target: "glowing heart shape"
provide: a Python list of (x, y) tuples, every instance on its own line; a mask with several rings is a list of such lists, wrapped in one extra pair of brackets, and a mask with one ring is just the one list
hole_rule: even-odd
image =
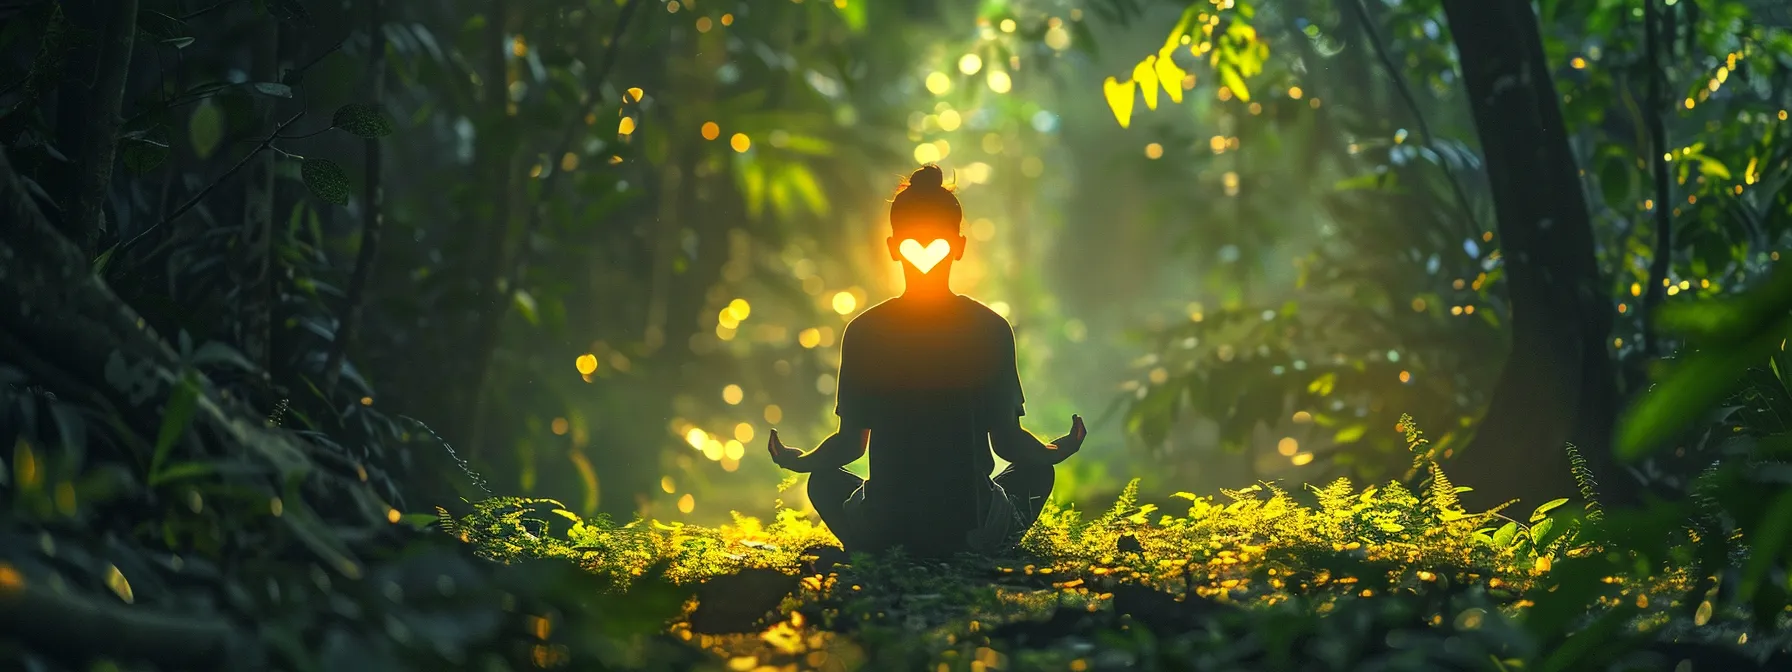
[(951, 251), (951, 244), (944, 239), (935, 239), (924, 247), (916, 239), (905, 239), (898, 248), (902, 255), (919, 270), (923, 273), (927, 273), (948, 255)]

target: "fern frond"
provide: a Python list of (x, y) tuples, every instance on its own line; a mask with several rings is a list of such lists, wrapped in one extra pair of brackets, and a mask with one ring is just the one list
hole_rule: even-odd
[(1130, 480), (1108, 512), (1101, 519), (1105, 521), (1117, 520), (1126, 515), (1136, 506), (1140, 479), (1135, 478)]
[(1431, 481), (1427, 493), (1426, 503), (1436, 514), (1448, 511), (1460, 511), (1460, 502), (1453, 484), (1440, 466), (1435, 462), (1427, 462), (1428, 467), (1431, 477)]
[(1506, 501), (1485, 511), (1482, 515), (1489, 517), (1491, 517), (1514, 505), (1521, 500), (1515, 498)]
[(1565, 448), (1570, 461), (1570, 470), (1582, 498), (1586, 503), (1587, 519), (1591, 521), (1597, 521), (1604, 515), (1599, 500), (1596, 481), (1584, 457), (1573, 443), (1566, 443)]
[(1408, 450), (1413, 456), (1413, 474), (1425, 469), (1424, 464), (1436, 462), (1436, 453), (1431, 443), (1424, 435), (1423, 431), (1417, 427), (1416, 422), (1409, 414), (1402, 413), (1397, 426), (1404, 435)]
[(1340, 477), (1323, 488), (1315, 489), (1320, 509), (1325, 514), (1332, 517), (1345, 517), (1350, 515), (1352, 504), (1355, 497), (1353, 484), (1348, 477)]

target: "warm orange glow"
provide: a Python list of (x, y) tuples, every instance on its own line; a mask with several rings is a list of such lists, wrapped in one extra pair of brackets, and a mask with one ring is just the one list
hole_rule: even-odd
[(0, 563), (0, 595), (11, 595), (22, 591), (25, 585), (23, 574), (11, 565), (6, 563)]
[(945, 239), (936, 239), (924, 246), (916, 239), (906, 239), (900, 244), (899, 249), (903, 257), (923, 273), (927, 273), (948, 255), (951, 250), (951, 245)]
[(716, 122), (710, 121), (704, 123), (701, 127), (701, 135), (706, 140), (714, 140), (718, 137), (720, 132), (719, 126)]

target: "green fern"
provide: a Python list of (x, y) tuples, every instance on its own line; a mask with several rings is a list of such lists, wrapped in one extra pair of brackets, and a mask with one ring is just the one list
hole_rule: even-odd
[(1320, 511), (1328, 517), (1338, 519), (1344, 519), (1353, 515), (1352, 508), (1355, 497), (1353, 484), (1348, 477), (1340, 477), (1323, 488), (1314, 488), (1320, 507)]
[(1435, 449), (1411, 416), (1403, 412), (1398, 422), (1398, 427), (1403, 433), (1409, 451), (1413, 456), (1412, 470), (1409, 477), (1425, 470), (1425, 464), (1436, 462), (1436, 453)]
[(280, 427), (284, 419), (284, 415), (288, 411), (289, 405), (289, 398), (282, 398), (277, 404), (266, 420), (267, 427), (274, 428)]
[(1587, 520), (1596, 521), (1603, 517), (1603, 511), (1599, 501), (1596, 481), (1584, 457), (1573, 443), (1566, 443), (1565, 448), (1570, 461), (1570, 470), (1582, 498), (1586, 502)]
[(1095, 521), (1091, 521), (1091, 525), (1106, 526), (1116, 523), (1128, 515), (1136, 506), (1140, 479), (1134, 478), (1129, 481), (1122, 491), (1112, 507), (1102, 516)]
[(1433, 515), (1443, 516), (1447, 514), (1461, 514), (1461, 505), (1455, 487), (1441, 467), (1435, 462), (1426, 462), (1431, 476), (1426, 499), (1426, 503)]

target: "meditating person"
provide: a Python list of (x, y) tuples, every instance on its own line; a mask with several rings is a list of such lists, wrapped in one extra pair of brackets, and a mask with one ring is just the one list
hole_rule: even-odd
[[(1037, 518), (1054, 485), (1054, 466), (1079, 450), (1087, 431), (1080, 416), (1072, 415), (1070, 433), (1047, 445), (1021, 427), (1024, 399), (1017, 371), (1014, 333), (1005, 319), (980, 302), (953, 292), (949, 284), (951, 266), (965, 255), (961, 207), (936, 164), (921, 167), (900, 185), (889, 212), (892, 234), (886, 241), (891, 258), (904, 266), (905, 292), (858, 315), (843, 332), (837, 398), (838, 432), (808, 453), (783, 445), (775, 427), (769, 434), (768, 450), (778, 466), (810, 475), (806, 493), (825, 523), (850, 551), (878, 551), (900, 546), (911, 557), (939, 558), (961, 552), (996, 552), (1013, 546)], [(842, 468), (869, 452), (871, 480), (864, 480)], [(1011, 464), (995, 478), (991, 450)]]

